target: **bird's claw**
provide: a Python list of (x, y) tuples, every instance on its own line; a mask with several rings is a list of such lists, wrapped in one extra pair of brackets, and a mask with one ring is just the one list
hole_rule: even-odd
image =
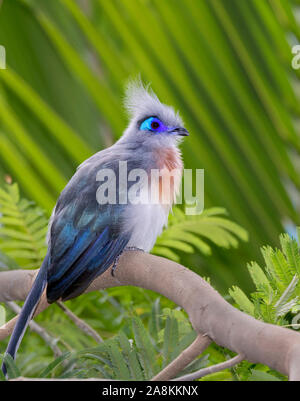
[(142, 249), (137, 247), (131, 246), (129, 247), (125, 247), (124, 251), (137, 251), (146, 252)]
[(115, 260), (112, 267), (111, 275), (114, 277), (115, 277), (115, 271), (117, 267), (118, 262), (120, 257), (120, 254)]

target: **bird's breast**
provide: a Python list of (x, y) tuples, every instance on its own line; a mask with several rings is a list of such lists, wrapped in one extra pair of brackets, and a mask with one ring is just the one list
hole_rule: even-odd
[(128, 217), (130, 217), (130, 220), (129, 224), (132, 228), (132, 234), (129, 242), (127, 246), (142, 249), (147, 252), (151, 250), (155, 243), (158, 236), (162, 233), (163, 227), (167, 225), (168, 217), (168, 213), (166, 209), (159, 204), (154, 205), (150, 204), (142, 204), (140, 205), (132, 205), (128, 211)]
[[(175, 201), (176, 197), (179, 192), (182, 175), (183, 165), (180, 152), (177, 148), (169, 147), (171, 148), (161, 148), (156, 151), (155, 157), (158, 171), (159, 171), (159, 176), (154, 178), (157, 194), (160, 204), (169, 209)], [(154, 180), (150, 178), (150, 184)]]
[(145, 184), (142, 191), (145, 191), (145, 195), (141, 195), (141, 199), (148, 199), (149, 201), (142, 204), (131, 205), (128, 210), (128, 216), (130, 220), (129, 224), (133, 229), (132, 236), (128, 245), (134, 247), (142, 249), (146, 251), (150, 251), (154, 245), (157, 237), (161, 234), (163, 227), (167, 225), (168, 215), (173, 203), (175, 202), (176, 196), (179, 191), (183, 166), (179, 150), (175, 148), (158, 149), (154, 155), (154, 166), (148, 172), (148, 185)]

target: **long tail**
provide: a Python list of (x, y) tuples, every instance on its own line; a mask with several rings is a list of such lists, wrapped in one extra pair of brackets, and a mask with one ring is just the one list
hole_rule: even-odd
[[(6, 350), (5, 355), (9, 354), (14, 359), (27, 327), (35, 311), (37, 305), (45, 288), (47, 281), (47, 275), (48, 257), (46, 256), (37, 276), (27, 297), (21, 311), (16, 324), (12, 333), (8, 346)], [(4, 362), (2, 365), (2, 371), (6, 377), (7, 371), (6, 367)]]

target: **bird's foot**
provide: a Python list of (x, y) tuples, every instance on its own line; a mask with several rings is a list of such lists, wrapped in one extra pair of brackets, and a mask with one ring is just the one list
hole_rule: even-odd
[(142, 249), (137, 247), (131, 246), (129, 247), (125, 247), (124, 251), (137, 251), (146, 252)]
[[(115, 271), (117, 267), (121, 253), (115, 260), (112, 267), (111, 275), (114, 277), (115, 277)], [(146, 252), (142, 249), (137, 247), (131, 246), (127, 247), (125, 247), (123, 252), (126, 251), (137, 251)]]
[(119, 259), (121, 255), (119, 255), (115, 260), (112, 267), (111, 275), (114, 277), (115, 277), (115, 271), (117, 267)]

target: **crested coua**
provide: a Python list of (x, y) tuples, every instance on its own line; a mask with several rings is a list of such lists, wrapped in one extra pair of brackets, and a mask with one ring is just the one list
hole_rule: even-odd
[[(24, 304), (9, 342), (6, 352), (14, 358), (27, 326), (45, 288), (48, 302), (52, 303), (58, 300), (67, 300), (82, 294), (93, 280), (116, 262), (123, 251), (127, 249), (139, 249), (146, 252), (150, 251), (167, 221), (169, 212), (180, 184), (183, 165), (178, 145), (182, 137), (188, 135), (178, 114), (169, 106), (162, 104), (154, 93), (139, 83), (133, 83), (128, 86), (125, 100), (125, 104), (130, 116), (130, 123), (120, 139), (112, 146), (95, 154), (81, 165), (62, 192), (54, 209), (50, 220), (48, 234), (48, 251), (37, 276)], [(140, 185), (136, 193), (140, 196), (156, 182), (154, 191), (158, 197), (158, 202), (131, 202), (128, 195), (133, 186), (129, 178), (132, 171), (143, 171), (144, 175), (140, 180)], [(108, 170), (113, 173), (115, 188), (109, 188), (101, 193), (101, 172)], [(167, 202), (161, 201), (165, 190), (162, 184), (164, 176), (173, 171), (172, 185), (167, 187), (172, 193)], [(116, 196), (112, 196), (112, 202), (98, 198), (116, 189)], [(126, 184), (119, 178), (124, 175), (121, 170), (126, 164)], [(161, 171), (158, 181), (153, 180), (152, 171)], [(5, 363), (2, 368), (6, 374)]]

